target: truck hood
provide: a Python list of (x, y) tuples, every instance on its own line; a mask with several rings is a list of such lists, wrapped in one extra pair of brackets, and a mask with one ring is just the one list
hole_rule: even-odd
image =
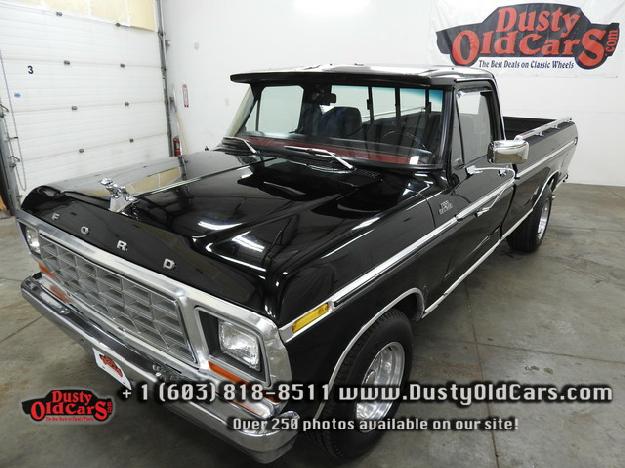
[[(205, 152), (183, 158), (172, 158), (147, 165), (138, 165), (57, 183), (35, 189), (24, 202), (23, 209), (55, 226), (96, 246), (137, 264), (276, 319), (279, 315), (281, 290), (303, 270), (326, 255), (326, 264), (333, 260), (333, 250), (359, 237), (365, 229), (414, 199), (427, 184), (409, 175), (372, 170), (340, 171), (315, 167), (278, 157), (266, 158), (237, 156), (220, 152)], [(111, 194), (99, 181), (106, 176), (136, 198), (119, 212), (109, 210)], [(320, 284), (310, 286), (319, 290), (309, 298), (303, 298), (303, 304), (312, 303), (335, 286), (327, 278)], [(367, 268), (367, 256), (361, 255), (362, 259), (350, 258), (354, 271)], [(163, 267), (166, 259), (176, 263), (172, 270)], [(124, 252), (117, 247), (120, 239), (128, 246)]]

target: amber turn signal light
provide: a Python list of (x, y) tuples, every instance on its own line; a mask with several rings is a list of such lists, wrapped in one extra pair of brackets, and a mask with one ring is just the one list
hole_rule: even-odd
[(238, 376), (218, 365), (213, 362), (209, 361), (208, 365), (210, 370), (223, 377), (231, 381), (236, 384), (246, 384), (247, 382)]
[(329, 303), (325, 303), (306, 313), (293, 322), (291, 329), (293, 334), (302, 329), (314, 321), (318, 319), (332, 310), (332, 305)]
[(53, 276), (53, 273), (47, 268), (43, 262), (38, 261), (37, 263), (43, 275)]

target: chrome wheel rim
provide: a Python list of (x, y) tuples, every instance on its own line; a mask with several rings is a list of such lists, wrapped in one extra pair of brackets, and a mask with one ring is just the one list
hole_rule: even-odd
[(549, 219), (551, 202), (551, 198), (547, 198), (544, 204), (542, 209), (538, 227), (538, 231), (537, 235), (539, 240), (541, 240), (545, 233)]
[[(370, 386), (400, 386), (404, 372), (405, 360), (405, 352), (403, 346), (397, 342), (391, 342), (383, 347), (376, 355), (370, 364), (363, 379), (362, 384)], [(384, 418), (393, 404), (393, 401), (368, 401), (356, 403), (356, 418), (359, 420), (378, 420)]]

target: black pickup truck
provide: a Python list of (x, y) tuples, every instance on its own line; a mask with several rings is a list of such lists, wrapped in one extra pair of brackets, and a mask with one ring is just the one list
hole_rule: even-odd
[[(168, 403), (169, 408), (224, 438), (262, 462), (272, 461), (290, 449), (302, 421), (374, 421), (392, 417), (400, 401), (345, 401), (301, 394), (308, 384), (319, 384), (329, 396), (334, 388), (346, 385), (403, 386), (411, 366), (413, 343), (410, 323), (428, 315), (506, 239), (511, 248), (530, 253), (541, 245), (549, 219), (553, 193), (567, 177), (567, 168), (577, 145), (577, 129), (571, 119), (502, 118), (496, 83), (491, 73), (467, 68), (421, 67), (325, 66), (232, 75), (232, 80), (250, 87), (226, 137), (214, 150), (42, 186), (29, 193), (18, 215), (19, 227), (42, 272), (24, 280), (21, 292), (36, 308), (89, 350), (98, 364), (125, 385), (168, 382), (233, 383), (262, 389), (260, 398)], [(313, 435), (335, 457), (352, 457), (364, 452), (382, 433), (378, 430), (344, 430), (323, 426)], [(273, 423), (234, 429), (239, 419)]]

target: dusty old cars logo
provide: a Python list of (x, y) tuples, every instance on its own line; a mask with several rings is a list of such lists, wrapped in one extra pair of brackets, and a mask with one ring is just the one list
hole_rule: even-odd
[(579, 7), (559, 4), (543, 3), (532, 3), (499, 7), (481, 23), (458, 26), (437, 32), (437, 45), (442, 54), (448, 54), (455, 65), (471, 66), (481, 57), (571, 57), (582, 69), (593, 69), (599, 67), (615, 52), (619, 39), (619, 23), (603, 24), (593, 24)]
[(108, 421), (113, 413), (113, 398), (100, 398), (91, 391), (83, 389), (56, 389), (50, 391), (46, 396), (29, 400), (22, 402), (22, 408), (25, 414), (29, 416), (34, 422), (67, 423), (102, 423)]

